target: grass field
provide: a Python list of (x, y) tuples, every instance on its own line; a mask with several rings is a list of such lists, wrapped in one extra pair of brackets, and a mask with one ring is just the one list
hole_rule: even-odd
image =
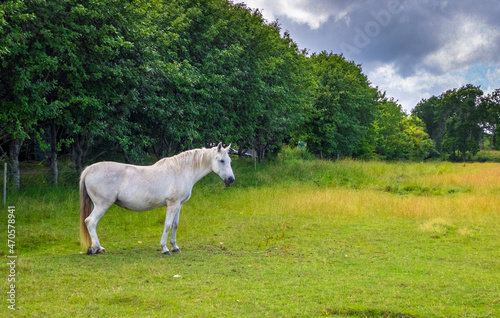
[(253, 161), (233, 160), (236, 184), (229, 188), (213, 173), (196, 184), (191, 200), (183, 206), (177, 238), (182, 253), (169, 256), (160, 255), (159, 244), (165, 213), (164, 209), (140, 213), (126, 211), (114, 205), (100, 221), (97, 229), (101, 242), (109, 252), (95, 256), (82, 255), (78, 240), (78, 194), (76, 186), (43, 189), (32, 186), (9, 198), (8, 204), (16, 206), (16, 312), (8, 310), (7, 208), (2, 209), (2, 288), (1, 317), (373, 317), (500, 317), (500, 163), (455, 164), (438, 162), (424, 163), (394, 163), (347, 161), (305, 161), (287, 158), (286, 162), (260, 164), (254, 172)]

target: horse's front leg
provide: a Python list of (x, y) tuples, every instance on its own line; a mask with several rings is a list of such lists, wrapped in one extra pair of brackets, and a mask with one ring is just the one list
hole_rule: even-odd
[(169, 231), (173, 224), (174, 220), (180, 209), (180, 204), (179, 202), (175, 202), (169, 201), (171, 202), (167, 202), (167, 208), (164, 229), (160, 244), (162, 248), (162, 253), (166, 255), (170, 255), (170, 252), (167, 246), (167, 239)]
[(180, 250), (176, 243), (176, 232), (178, 227), (180, 211), (181, 207), (179, 205), (179, 208), (176, 213), (172, 224), (172, 229), (170, 238), (170, 242), (172, 246), (172, 252), (180, 252)]

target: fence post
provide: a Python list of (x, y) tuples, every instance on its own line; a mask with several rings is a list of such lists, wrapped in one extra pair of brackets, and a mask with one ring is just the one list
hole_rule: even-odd
[(255, 148), (252, 149), (252, 154), (254, 161), (254, 171), (256, 171), (256, 166), (257, 168), (256, 162), (257, 158), (257, 154), (255, 150)]
[(6, 203), (6, 192), (7, 176), (7, 164), (5, 161), (4, 166), (4, 176), (3, 193), (3, 204), (5, 207)]

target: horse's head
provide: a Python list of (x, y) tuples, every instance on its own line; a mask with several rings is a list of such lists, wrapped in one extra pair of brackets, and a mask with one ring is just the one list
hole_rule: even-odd
[(233, 172), (231, 166), (231, 159), (228, 154), (229, 154), (230, 146), (226, 148), (222, 148), (222, 143), (219, 143), (215, 150), (215, 155), (212, 161), (212, 170), (217, 174), (224, 180), (226, 187), (229, 187), (235, 180)]

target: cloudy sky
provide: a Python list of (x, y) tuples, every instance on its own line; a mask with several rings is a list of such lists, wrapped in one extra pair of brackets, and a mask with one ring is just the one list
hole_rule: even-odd
[(448, 89), (457, 88), (469, 83), (480, 86), (487, 94), (500, 86), (500, 0), (360, 0), (246, 0), (237, 2), (245, 2), (248, 7), (260, 9), (267, 20), (271, 21), (278, 20), (283, 30), (288, 32), (301, 49), (306, 48), (310, 53), (324, 51), (342, 54), (348, 59), (362, 65), (363, 72), (367, 75), (372, 84), (396, 99), (408, 113), (421, 99), (440, 94)]

